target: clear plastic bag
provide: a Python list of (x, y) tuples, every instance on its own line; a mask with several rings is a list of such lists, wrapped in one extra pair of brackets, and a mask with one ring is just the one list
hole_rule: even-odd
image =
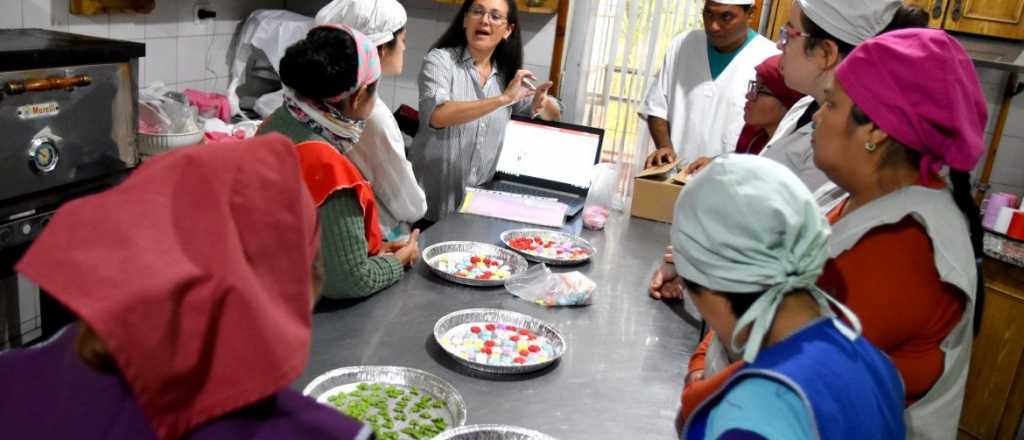
[(597, 286), (593, 281), (577, 271), (555, 274), (550, 271), (544, 264), (537, 264), (506, 281), (505, 286), (512, 294), (524, 300), (547, 306), (582, 306), (591, 304), (593, 294)]
[(603, 229), (609, 213), (609, 209), (614, 207), (617, 194), (617, 185), (618, 175), (616, 166), (611, 163), (600, 163), (594, 167), (590, 187), (586, 201), (583, 216), (584, 226), (589, 229), (598, 230)]

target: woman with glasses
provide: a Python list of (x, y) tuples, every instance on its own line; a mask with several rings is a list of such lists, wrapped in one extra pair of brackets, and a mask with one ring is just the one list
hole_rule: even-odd
[[(774, 55), (755, 67), (756, 79), (748, 82), (743, 118), (746, 124), (741, 132), (735, 148), (735, 153), (748, 154), (759, 154), (776, 131), (782, 119), (791, 107), (804, 96), (786, 86), (779, 67), (780, 55)], [(712, 158), (701, 157), (691, 162), (686, 169), (686, 173), (693, 173), (707, 165)]]
[[(781, 163), (797, 174), (813, 193), (828, 182), (828, 178), (814, 164), (810, 142), (811, 118), (822, 100), (824, 87), (831, 81), (834, 70), (856, 45), (880, 33), (902, 28), (927, 26), (928, 14), (918, 7), (906, 6), (899, 0), (796, 0), (780, 33), (778, 45), (783, 52), (781, 66), (787, 86), (809, 96), (794, 105), (786, 115), (762, 154)], [(819, 196), (819, 203), (826, 204), (835, 199), (837, 195), (826, 193)]]
[(531, 84), (536, 78), (533, 73), (522, 69), (523, 52), (515, 0), (465, 0), (451, 25), (425, 57), (418, 81), (420, 124), (410, 155), (417, 176), (427, 196), (428, 207), (425, 219), (436, 222), (455, 210), (462, 200), (465, 187), (479, 185), (493, 178), (507, 123), (513, 113), (550, 120), (559, 119), (561, 112), (560, 104), (546, 93), (553, 83)]

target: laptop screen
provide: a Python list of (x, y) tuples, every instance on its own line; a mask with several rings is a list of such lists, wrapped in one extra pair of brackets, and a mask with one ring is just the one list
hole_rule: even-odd
[(593, 166), (598, 163), (603, 135), (603, 129), (573, 125), (565, 123), (541, 121), (514, 116), (506, 127), (504, 143), (497, 165), (497, 171), (504, 179), (548, 187), (559, 190), (585, 194), (589, 187)]

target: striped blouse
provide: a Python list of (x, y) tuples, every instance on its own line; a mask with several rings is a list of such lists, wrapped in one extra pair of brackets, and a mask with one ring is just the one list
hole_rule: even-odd
[(428, 208), (425, 218), (436, 221), (457, 209), (462, 200), (465, 187), (483, 184), (493, 177), (504, 137), (505, 128), (513, 112), (529, 116), (532, 109), (532, 98), (526, 98), (471, 122), (439, 129), (430, 126), (431, 115), (438, 106), (449, 101), (476, 101), (500, 95), (505, 90), (499, 78), (496, 65), (482, 87), (470, 53), (463, 48), (432, 49), (425, 57), (419, 76), (419, 130), (411, 148), (410, 156), (418, 181), (426, 193)]

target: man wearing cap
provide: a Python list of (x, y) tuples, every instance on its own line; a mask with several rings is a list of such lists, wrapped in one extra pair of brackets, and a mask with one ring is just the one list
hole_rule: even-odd
[(748, 25), (754, 6), (754, 0), (707, 0), (702, 12), (705, 29), (701, 31), (690, 31), (676, 36), (670, 43), (660, 72), (648, 91), (638, 111), (639, 116), (646, 121), (656, 150), (647, 157), (646, 167), (670, 162), (678, 158), (687, 163), (701, 156), (714, 156), (734, 149), (743, 126), (743, 110), (748, 82), (755, 78), (755, 67), (768, 57), (779, 53), (774, 43), (753, 31)]

